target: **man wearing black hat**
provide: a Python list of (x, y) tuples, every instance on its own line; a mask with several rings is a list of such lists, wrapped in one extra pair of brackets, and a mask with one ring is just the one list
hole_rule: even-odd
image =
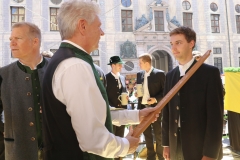
[[(121, 103), (118, 98), (121, 94), (123, 92), (127, 92), (125, 82), (125, 77), (121, 75), (120, 74), (119, 72), (121, 71), (123, 62), (121, 58), (118, 56), (112, 56), (109, 60), (109, 64), (107, 65), (111, 65), (112, 71), (107, 74), (106, 75), (107, 86), (106, 89), (110, 106), (112, 107), (119, 108), (127, 108), (127, 106), (122, 106)], [(125, 126), (123, 125), (119, 127), (115, 126), (113, 126), (113, 133), (117, 136), (122, 137), (124, 136), (124, 132)]]

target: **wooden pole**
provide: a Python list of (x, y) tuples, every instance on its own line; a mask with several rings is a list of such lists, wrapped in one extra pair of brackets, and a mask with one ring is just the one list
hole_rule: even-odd
[(172, 98), (181, 88), (195, 72), (204, 62), (209, 56), (211, 51), (212, 50), (208, 50), (196, 63), (179, 81), (178, 82), (163, 98), (155, 107), (156, 109), (153, 113), (145, 117), (138, 126), (134, 128), (133, 132), (133, 136), (135, 137), (139, 137), (144, 130), (154, 121), (155, 117), (155, 115), (160, 113), (163, 108)]

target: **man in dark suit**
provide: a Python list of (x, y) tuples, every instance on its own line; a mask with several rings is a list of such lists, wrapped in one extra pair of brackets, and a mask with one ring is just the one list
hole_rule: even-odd
[[(137, 75), (137, 84), (143, 84), (143, 97), (139, 97), (138, 100), (138, 109), (143, 109), (147, 107), (155, 107), (158, 102), (162, 99), (163, 95), (163, 89), (165, 81), (165, 75), (163, 71), (157, 69), (152, 67), (152, 63), (151, 62), (152, 58), (150, 54), (141, 54), (139, 58), (139, 63), (140, 67), (143, 71), (138, 72)], [(156, 158), (156, 154), (157, 154), (159, 160), (164, 160), (163, 157), (162, 153), (163, 149), (161, 145), (161, 114), (160, 114), (156, 122), (152, 123), (143, 133), (145, 137), (146, 144), (147, 150), (147, 160), (155, 160)], [(153, 129), (155, 137), (156, 143), (156, 152), (154, 150), (154, 144), (153, 140), (152, 129)]]
[[(121, 72), (123, 62), (121, 58), (118, 56), (112, 56), (109, 60), (109, 64), (107, 65), (111, 65), (112, 71), (107, 74), (106, 75), (107, 86), (106, 89), (110, 106), (112, 107), (119, 108), (125, 108), (126, 110), (127, 106), (125, 105), (126, 106), (121, 105), (121, 101), (117, 98), (121, 95), (122, 92), (127, 92), (125, 82), (125, 77), (121, 75), (120, 74), (120, 70)], [(113, 132), (116, 136), (123, 137), (124, 135), (125, 124), (119, 127), (113, 125)]]
[[(164, 150), (163, 154), (165, 159), (183, 160), (207, 160), (222, 159), (222, 144), (223, 118), (223, 97), (221, 80), (219, 75), (219, 71), (216, 67), (206, 64), (202, 64), (200, 67), (192, 76), (180, 90), (170, 101), (163, 110), (162, 133), (162, 145), (164, 146)], [(185, 27), (179, 27), (170, 32), (170, 41), (172, 48), (172, 52), (175, 58), (178, 60), (179, 66), (178, 66), (166, 74), (166, 81), (164, 89), (164, 94), (168, 93), (185, 73), (197, 62), (192, 55), (192, 49), (194, 48), (196, 41), (196, 33), (191, 28)]]

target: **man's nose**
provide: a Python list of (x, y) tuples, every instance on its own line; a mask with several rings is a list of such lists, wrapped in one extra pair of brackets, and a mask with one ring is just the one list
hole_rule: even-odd
[(16, 45), (16, 41), (12, 40), (10, 42), (10, 46), (15, 46)]
[(174, 45), (172, 45), (171, 48), (172, 51), (175, 51), (176, 50), (176, 46)]
[(103, 36), (105, 34), (101, 28), (101, 36)]

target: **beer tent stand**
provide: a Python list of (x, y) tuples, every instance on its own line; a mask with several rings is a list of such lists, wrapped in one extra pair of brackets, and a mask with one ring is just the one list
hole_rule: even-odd
[(225, 95), (224, 104), (225, 110), (228, 110), (228, 127), (229, 135), (230, 145), (233, 151), (240, 153), (240, 99), (240, 67), (234, 68), (236, 67), (231, 67), (227, 68), (224, 68), (225, 82), (225, 89), (226, 93)]

